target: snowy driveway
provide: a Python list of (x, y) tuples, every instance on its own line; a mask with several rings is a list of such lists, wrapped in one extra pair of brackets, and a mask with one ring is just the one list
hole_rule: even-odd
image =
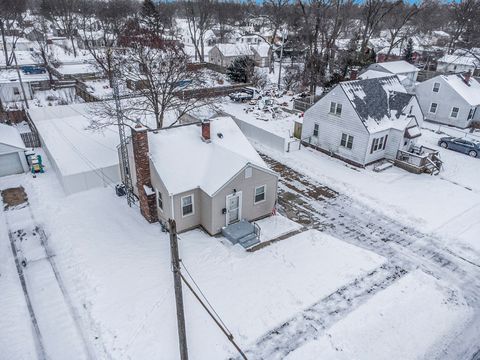
[[(445, 246), (440, 239), (403, 225), (380, 213), (330, 189), (266, 156), (264, 158), (271, 167), (280, 174), (279, 205), (282, 211), (290, 217), (308, 227), (314, 228), (381, 255), (389, 259), (384, 274), (372, 284), (368, 279), (362, 279), (363, 284), (353, 283), (348, 287), (339, 290), (343, 296), (339, 296), (337, 302), (324, 299), (295, 317), (264, 335), (248, 352), (255, 358), (282, 358), (311, 339), (320, 336), (327, 326), (335, 321), (328, 318), (337, 319), (339, 312), (346, 314), (371, 296), (379, 289), (383, 289), (405, 273), (418, 269), (459, 289), (470, 307), (474, 309), (475, 315), (465, 326), (462, 334), (457, 339), (451, 338), (443, 350), (442, 359), (470, 359), (478, 349), (478, 340), (480, 336), (480, 265), (464, 258)], [(316, 322), (311, 318), (318, 318)]]
[(67, 291), (55, 263), (54, 254), (50, 251), (46, 235), (36, 222), (23, 189), (19, 187), (2, 191), (8, 193), (14, 192), (23, 194), (23, 202), (11, 207), (5, 204), (5, 217), (13, 254), (32, 323), (37, 358), (42, 359), (60, 360), (65, 359), (94, 359), (93, 353), (84, 337), (78, 316), (72, 305)]

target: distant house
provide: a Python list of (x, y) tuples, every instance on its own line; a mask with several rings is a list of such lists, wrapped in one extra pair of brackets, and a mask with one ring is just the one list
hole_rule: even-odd
[(397, 61), (392, 61), (380, 63), (375, 63), (370, 65), (366, 70), (372, 70), (382, 72), (389, 74), (397, 75), (402, 84), (408, 92), (413, 92), (417, 79), (419, 69), (413, 65), (403, 60)]
[(22, 173), (28, 171), (28, 166), (25, 155), (25, 146), (17, 129), (14, 127), (3, 124), (0, 124), (0, 177), (5, 176)]
[(242, 57), (247, 56), (253, 59), (254, 57), (254, 53), (248, 45), (230, 44), (216, 44), (209, 52), (209, 62), (222, 67), (228, 67), (232, 63), (238, 58)]
[(421, 135), (419, 128), (423, 121), (423, 115), (415, 95), (408, 94), (396, 75), (362, 80), (342, 82), (337, 85), (314, 105), (305, 112), (302, 129), (302, 139), (309, 139), (309, 143), (320, 150), (358, 166), (365, 166), (382, 159), (396, 159), (398, 150), (407, 150), (416, 142), (416, 138)]
[(475, 75), (479, 74), (477, 69), (480, 67), (480, 61), (476, 58), (472, 56), (456, 54), (449, 55), (447, 54), (437, 60), (437, 71), (444, 73), (457, 73), (470, 72)]
[(253, 51), (254, 57), (255, 65), (259, 67), (269, 67), (271, 62), (272, 53), (272, 49), (270, 45), (269, 45), (265, 43), (259, 45), (251, 46), (252, 53)]
[(277, 174), (270, 169), (248, 141), (233, 120), (227, 117), (215, 119), (209, 122), (162, 129), (155, 133), (149, 132), (142, 127), (132, 129), (132, 134), (128, 148), (134, 193), (139, 197), (141, 212), (149, 222), (159, 221), (165, 225), (169, 219), (175, 219), (179, 233), (200, 226), (213, 236), (222, 231), (222, 227), (244, 220), (250, 221), (268, 216), (272, 213), (277, 197)]
[(425, 119), (431, 121), (463, 128), (471, 126), (472, 122), (476, 122), (480, 121), (480, 83), (468, 74), (440, 75), (419, 84), (416, 89), (417, 96), (422, 109), (425, 115)]
[[(11, 69), (0, 72), (0, 102), (3, 106), (5, 108), (8, 103), (23, 101), (24, 99), (19, 79), (16, 70)], [(25, 74), (21, 74), (22, 78), (23, 86), (27, 100), (31, 100), (33, 97), (33, 92), (32, 85), (48, 84), (49, 80), (48, 74), (35, 74), (29, 75)]]

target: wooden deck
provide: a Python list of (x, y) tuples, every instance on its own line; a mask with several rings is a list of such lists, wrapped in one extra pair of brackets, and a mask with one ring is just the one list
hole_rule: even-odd
[(432, 175), (438, 175), (442, 167), (442, 163), (438, 151), (424, 146), (415, 147), (408, 151), (398, 150), (395, 165), (403, 169), (416, 174), (424, 173), (428, 173)]

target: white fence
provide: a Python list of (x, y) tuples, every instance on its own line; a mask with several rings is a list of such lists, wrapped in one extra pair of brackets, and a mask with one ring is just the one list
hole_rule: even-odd
[(246, 137), (254, 141), (262, 144), (272, 148), (276, 150), (284, 152), (288, 150), (288, 143), (289, 139), (275, 134), (264, 129), (234, 117), (234, 120), (241, 130)]
[(438, 125), (436, 126), (432, 124), (428, 127), (439, 133), (443, 133), (447, 135), (457, 137), (464, 138), (468, 138), (480, 141), (480, 132), (471, 132), (449, 126), (443, 125)]

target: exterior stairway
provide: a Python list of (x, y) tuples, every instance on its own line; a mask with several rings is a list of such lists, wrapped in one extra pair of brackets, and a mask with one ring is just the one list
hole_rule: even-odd
[(222, 229), (222, 234), (233, 244), (240, 244), (243, 248), (247, 249), (259, 243), (260, 243), (260, 227), (255, 223), (251, 223), (245, 220), (240, 221), (235, 223), (227, 226)]

